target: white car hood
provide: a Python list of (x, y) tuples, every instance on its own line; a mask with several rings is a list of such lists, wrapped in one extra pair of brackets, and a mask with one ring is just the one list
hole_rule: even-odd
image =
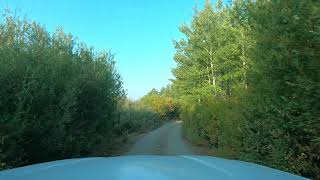
[(14, 180), (18, 179), (31, 180), (113, 180), (129, 180), (133, 179), (142, 180), (146, 179), (159, 180), (174, 180), (178, 179), (185, 180), (193, 179), (198, 180), (215, 179), (236, 180), (234, 179), (275, 180), (301, 180), (305, 178), (263, 166), (245, 162), (205, 156), (123, 156), (119, 157), (112, 157), (106, 158), (102, 157), (73, 159), (56, 161), (27, 166), (4, 171), (0, 171), (0, 180)]

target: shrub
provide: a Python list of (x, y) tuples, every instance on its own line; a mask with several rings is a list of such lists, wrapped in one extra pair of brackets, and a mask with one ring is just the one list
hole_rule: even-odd
[(0, 160), (1, 168), (7, 168), (59, 159), (86, 156), (102, 138), (106, 138), (111, 133), (118, 109), (119, 100), (123, 95), (122, 84), (115, 68), (112, 53), (97, 53), (82, 43), (78, 43), (70, 34), (65, 34), (62, 30), (58, 30), (53, 34), (48, 33), (40, 24), (6, 16), (0, 24), (0, 113), (0, 140)]

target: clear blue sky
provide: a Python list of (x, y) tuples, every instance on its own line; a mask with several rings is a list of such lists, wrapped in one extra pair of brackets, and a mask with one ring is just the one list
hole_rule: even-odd
[(175, 51), (172, 42), (173, 39), (178, 39), (183, 36), (179, 32), (178, 27), (183, 23), (189, 23), (193, 14), (193, 6), (196, 4), (203, 5), (204, 0), (90, 0), (0, 0), (0, 5), (1, 9), (8, 7), (12, 10), (18, 10), (19, 14), (26, 15), (29, 19), (34, 20), (46, 26), (46, 28), (52, 33), (57, 27), (62, 26), (66, 32), (70, 32), (84, 42), (98, 50), (109, 50), (116, 54), (116, 58), (117, 66), (122, 78), (129, 97), (133, 99), (137, 99), (144, 95), (153, 88), (159, 89), (169, 83), (168, 79), (172, 78), (171, 70), (175, 65), (173, 59), (173, 55)]

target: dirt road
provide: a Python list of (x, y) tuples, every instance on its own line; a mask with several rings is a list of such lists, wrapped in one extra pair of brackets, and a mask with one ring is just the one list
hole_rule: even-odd
[(134, 144), (131, 148), (127, 154), (130, 155), (182, 155), (199, 154), (200, 150), (194, 147), (193, 147), (184, 140), (181, 133), (182, 123), (180, 120), (175, 122), (171, 122), (167, 123), (161, 127), (146, 134), (139, 139)]

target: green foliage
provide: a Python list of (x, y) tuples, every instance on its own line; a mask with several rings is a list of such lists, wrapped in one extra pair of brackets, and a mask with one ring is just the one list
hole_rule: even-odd
[(230, 152), (234, 155), (239, 153), (237, 149), (241, 146), (241, 142), (243, 137), (244, 123), (245, 121), (243, 116), (241, 107), (243, 107), (243, 105), (239, 100), (234, 98), (224, 99), (214, 98), (216, 99), (209, 99), (201, 103), (197, 103), (193, 104), (189, 101), (188, 106), (181, 107), (182, 111), (181, 114), (181, 118), (184, 122), (184, 130), (185, 134), (189, 140), (196, 144), (208, 146), (212, 148), (219, 148), (219, 150), (224, 150)]
[(83, 44), (79, 43), (69, 34), (65, 34), (61, 29), (51, 35), (43, 27), (36, 23), (9, 16), (5, 16), (0, 24), (0, 109), (0, 160), (1, 168), (6, 168), (59, 159), (84, 156), (88, 155), (101, 140), (109, 136), (116, 120), (119, 106), (119, 101), (123, 96), (122, 83), (116, 70), (112, 53), (97, 53)]
[[(248, 147), (242, 154), (242, 158), (259, 162), (288, 171), (295, 172), (308, 177), (320, 178), (319, 154), (320, 150), (319, 142), (316, 141), (320, 136), (319, 122), (320, 112), (320, 93), (319, 89), (320, 85), (319, 40), (320, 21), (319, 17), (320, 9), (320, 2), (309, 0), (303, 1), (287, 0), (285, 1), (257, 1), (249, 10), (249, 21), (252, 28), (251, 35), (255, 40), (255, 45), (251, 50), (250, 58), (254, 60), (253, 69), (250, 73), (250, 83), (253, 91), (248, 100), (251, 104), (246, 117), (248, 121), (248, 132), (245, 137), (244, 142)], [(268, 17), (272, 14), (272, 18)]]
[(174, 96), (170, 86), (166, 86), (168, 87), (162, 89), (159, 93), (156, 89), (153, 89), (146, 95), (139, 100), (138, 104), (141, 108), (148, 109), (155, 112), (159, 114), (162, 119), (173, 119), (177, 118), (178, 114), (178, 107), (176, 102), (174, 101), (173, 96)]
[(156, 112), (146, 108), (141, 108), (137, 102), (131, 102), (130, 100), (126, 100), (126, 102), (122, 108), (121, 107), (120, 117), (114, 128), (115, 134), (116, 136), (120, 136), (127, 135), (131, 133), (144, 131), (158, 127), (161, 123), (161, 119), (159, 113)]
[(251, 39), (248, 35), (248, 29), (244, 19), (239, 18), (237, 10), (242, 9), (244, 4), (238, 3), (236, 7), (230, 8), (223, 7), (218, 3), (214, 10), (208, 0), (203, 11), (197, 11), (190, 26), (181, 26), (181, 32), (185, 34), (186, 38), (176, 43), (177, 52), (175, 56), (177, 67), (173, 72), (176, 78), (173, 81), (173, 86), (179, 95), (178, 97), (181, 108), (181, 117), (184, 121), (184, 128), (186, 136), (194, 142), (198, 144), (206, 144), (213, 147), (227, 148), (231, 151), (239, 146), (242, 136), (242, 132), (243, 116), (241, 110), (242, 104), (239, 98), (242, 92), (247, 89), (247, 71), (252, 62), (248, 57), (248, 49), (253, 43)]
[(320, 35), (320, 5), (318, 1), (310, 0), (303, 1), (293, 0), (252, 1), (248, 0), (236, 0), (227, 7), (218, 2), (216, 9), (207, 1), (204, 9), (196, 12), (190, 25), (185, 25), (180, 28), (181, 32), (185, 34), (185, 38), (175, 43), (177, 51), (175, 57), (178, 66), (172, 71), (175, 77), (172, 86), (177, 95), (175, 101), (179, 102), (181, 117), (184, 121), (184, 130), (186, 137), (195, 143), (217, 148), (221, 151), (232, 152), (232, 157), (255, 162), (312, 178), (319, 178), (320, 170), (319, 142), (320, 132), (320, 90), (320, 60)]
[(243, 31), (237, 31), (237, 27), (230, 23), (232, 15), (227, 9), (218, 9), (214, 10), (209, 3), (207, 3), (204, 10), (196, 13), (190, 26), (183, 25), (180, 29), (187, 39), (183, 39), (175, 43), (177, 51), (174, 58), (178, 66), (173, 71), (173, 75), (175, 76), (175, 80), (173, 80), (175, 87), (183, 96), (188, 96), (189, 99), (200, 100), (209, 98), (215, 96), (228, 96), (232, 95), (234, 86), (241, 84), (245, 85), (245, 70), (247, 67), (248, 63), (244, 56), (246, 52), (244, 48), (249, 42), (245, 41)]

